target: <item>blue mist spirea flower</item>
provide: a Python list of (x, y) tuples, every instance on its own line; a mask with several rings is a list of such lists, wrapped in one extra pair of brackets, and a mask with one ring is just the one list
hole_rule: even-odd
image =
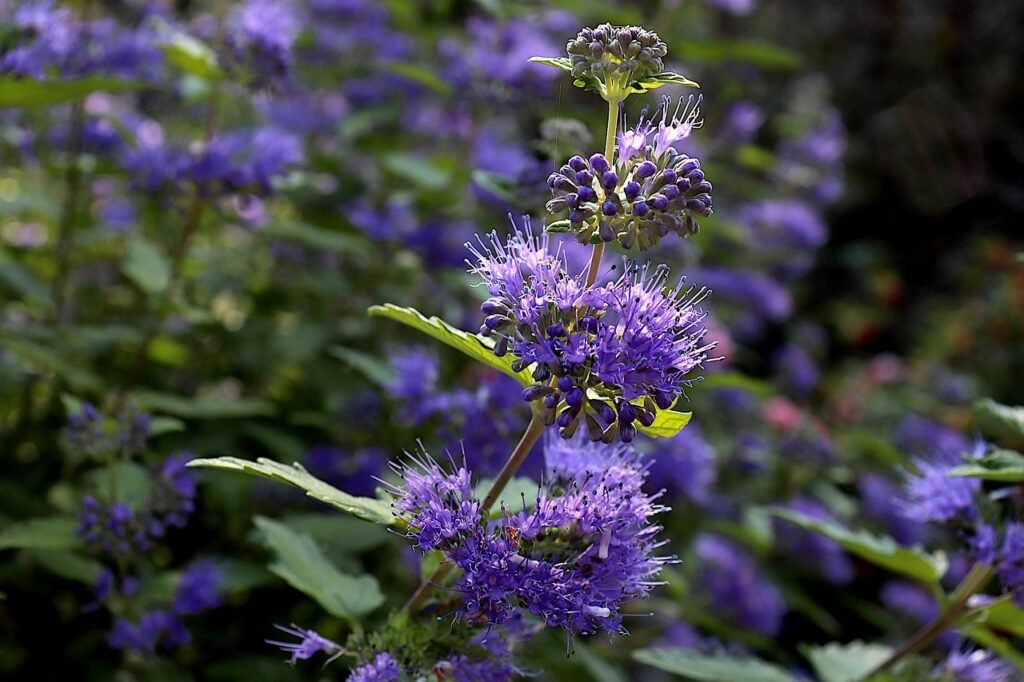
[(707, 534), (699, 537), (695, 547), (698, 575), (696, 581), (697, 589), (706, 595), (712, 607), (733, 625), (771, 636), (778, 634), (786, 608), (780, 592), (763, 574), (751, 555), (734, 543), (719, 536)]
[[(712, 214), (712, 184), (706, 180), (699, 161), (677, 151), (673, 145), (688, 136), (694, 127), (699, 127), (699, 99), (691, 99), (677, 106), (675, 115), (668, 120), (669, 101), (664, 101), (662, 119), (655, 128), (652, 121), (642, 118), (635, 128), (622, 130), (618, 139), (618, 153), (613, 161), (598, 153), (587, 159), (576, 155), (547, 179), (553, 197), (545, 206), (553, 215), (568, 212), (567, 226), (583, 244), (618, 241), (623, 248), (646, 250), (656, 245), (670, 232), (684, 238), (700, 230), (696, 218)], [(564, 229), (564, 223), (554, 223), (550, 229)]]
[(683, 281), (669, 287), (667, 268), (638, 267), (627, 262), (624, 274), (616, 281), (584, 291), (583, 274), (571, 276), (560, 251), (551, 253), (547, 234), (539, 238), (518, 230), (504, 243), (493, 233), (488, 243), (470, 247), (477, 259), (470, 270), (481, 277), (491, 296), (480, 308), (485, 316), (481, 334), (496, 337), (495, 352), (499, 357), (510, 351), (516, 356), (513, 369), (529, 368), (536, 383), (523, 391), (524, 400), (539, 402), (545, 424), (557, 423), (562, 436), (571, 437), (583, 422), (592, 440), (632, 440), (639, 425), (650, 426), (658, 410), (670, 408), (691, 381), (689, 374), (702, 365), (711, 346), (704, 342), (703, 312), (699, 305), (707, 292), (687, 287)]
[(648, 486), (648, 490), (658, 490), (664, 488), (669, 499), (682, 499), (701, 506), (708, 502), (716, 476), (715, 463), (715, 450), (704, 438), (699, 427), (690, 424), (675, 437), (668, 439), (658, 439), (653, 442), (648, 459), (650, 463)]
[(289, 75), (292, 62), (292, 47), (303, 26), (303, 19), (298, 5), (284, 0), (248, 0), (231, 8), (226, 21), (225, 41), (235, 57), (250, 68), (258, 83)]
[(570, 58), (573, 78), (595, 78), (600, 81), (610, 81), (630, 83), (664, 71), (664, 58), (669, 50), (657, 33), (638, 26), (616, 26), (606, 23), (593, 28), (583, 28), (576, 37), (567, 43), (566, 50)]
[(184, 571), (175, 590), (172, 602), (172, 612), (180, 616), (195, 615), (219, 606), (223, 603), (224, 596), (223, 591), (224, 573), (214, 562), (208, 561), (196, 561)]
[(904, 490), (903, 514), (909, 519), (920, 522), (947, 522), (955, 520), (974, 521), (979, 515), (976, 496), (981, 489), (981, 481), (977, 478), (948, 476), (950, 471), (963, 463), (964, 459), (979, 458), (985, 453), (985, 443), (979, 441), (971, 450), (957, 452), (951, 445), (946, 449), (943, 442), (938, 440), (930, 454), (913, 459), (913, 472), (907, 475)]
[(312, 629), (303, 629), (294, 624), (288, 627), (275, 625), (276, 628), (289, 635), (297, 638), (298, 642), (291, 642), (271, 640), (266, 640), (268, 644), (278, 647), (290, 655), (289, 664), (294, 665), (300, 660), (307, 660), (320, 653), (324, 653), (330, 655), (325, 665), (340, 657), (344, 651), (342, 646), (324, 637)]
[(941, 663), (932, 672), (941, 679), (950, 679), (956, 682), (1012, 682), (1020, 678), (1014, 667), (988, 650), (965, 648), (960, 648), (952, 651), (946, 660)]
[(408, 453), (404, 464), (391, 463), (392, 469), (402, 480), (401, 486), (390, 486), (396, 496), (394, 507), (396, 514), (403, 518), (407, 527), (407, 537), (412, 540), (417, 549), (424, 552), (436, 549), (446, 549), (456, 546), (477, 529), (481, 521), (482, 514), (479, 503), (475, 496), (471, 474), (465, 467), (455, 467), (453, 462), (451, 471), (444, 469), (424, 450), (418, 455)]
[(377, 653), (371, 661), (353, 669), (346, 682), (394, 682), (399, 679), (401, 671), (397, 661), (387, 652)]
[(109, 644), (112, 648), (128, 652), (151, 655), (159, 649), (172, 649), (185, 645), (191, 640), (191, 636), (180, 617), (168, 611), (159, 609), (143, 613), (136, 621), (126, 618), (117, 618), (107, 638)]

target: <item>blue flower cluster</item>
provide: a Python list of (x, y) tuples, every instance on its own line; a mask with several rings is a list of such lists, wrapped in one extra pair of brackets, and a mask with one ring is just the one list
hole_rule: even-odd
[(642, 119), (633, 130), (620, 131), (616, 156), (613, 163), (602, 154), (595, 154), (588, 159), (575, 155), (558, 171), (551, 174), (547, 181), (554, 198), (547, 203), (547, 211), (557, 214), (568, 211), (569, 226), (581, 243), (618, 242), (628, 251), (636, 244), (642, 251), (651, 248), (670, 232), (685, 237), (698, 231), (696, 216), (709, 216), (712, 212), (711, 183), (706, 180), (698, 159), (691, 158), (675, 149), (674, 145), (689, 136), (692, 129), (699, 126), (699, 100), (688, 99), (685, 105), (680, 102), (672, 119), (668, 120), (668, 99), (663, 104), (663, 117), (656, 130), (650, 120)]
[(657, 497), (641, 490), (647, 473), (639, 455), (625, 446), (605, 446), (578, 439), (568, 442), (549, 437), (545, 451), (551, 480), (529, 505), (524, 498), (519, 512), (503, 507), (501, 519), (486, 519), (475, 494), (469, 471), (462, 467), (446, 470), (425, 454), (396, 467), (404, 482), (395, 489), (395, 509), (407, 525), (407, 535), (419, 551), (441, 550), (462, 572), (455, 588), (462, 596), (460, 613), (472, 622), (504, 624), (526, 613), (539, 617), (547, 626), (563, 628), (568, 634), (621, 633), (624, 603), (645, 595), (655, 584), (662, 565), (675, 559), (656, 555), (658, 527), (650, 519), (666, 509), (656, 503)]
[(583, 274), (571, 275), (560, 251), (552, 251), (548, 236), (535, 237), (524, 231), (517, 231), (504, 243), (493, 233), (488, 244), (481, 241), (480, 248), (470, 247), (477, 260), (470, 270), (481, 277), (491, 297), (480, 307), (485, 316), (481, 334), (496, 337), (495, 354), (501, 356), (512, 350), (515, 370), (530, 368), (536, 384), (523, 391), (524, 400), (540, 402), (545, 424), (557, 423), (562, 437), (570, 438), (583, 422), (591, 440), (631, 442), (639, 425), (651, 426), (658, 410), (669, 408), (682, 394), (691, 372), (704, 363), (710, 345), (704, 342), (703, 313), (698, 306), (706, 293), (680, 283), (667, 289), (668, 270), (640, 268), (627, 263), (626, 271), (617, 281), (587, 290)]
[[(159, 649), (171, 649), (183, 646), (192, 639), (184, 622), (185, 616), (193, 616), (221, 605), (223, 598), (223, 572), (211, 562), (196, 562), (182, 573), (169, 607), (149, 610), (134, 619), (122, 617), (117, 618), (108, 637), (108, 642), (113, 648), (129, 652), (152, 654)], [(97, 590), (102, 602), (111, 592), (112, 575), (106, 574), (101, 578), (101, 589)]]

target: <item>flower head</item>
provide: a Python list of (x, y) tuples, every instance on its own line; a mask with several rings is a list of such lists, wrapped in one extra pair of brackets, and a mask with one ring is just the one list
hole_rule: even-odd
[(576, 155), (547, 179), (553, 197), (545, 206), (553, 215), (568, 212), (567, 223), (554, 223), (575, 233), (582, 243), (618, 241), (627, 250), (636, 245), (642, 250), (649, 249), (670, 233), (685, 237), (698, 231), (697, 217), (712, 215), (712, 184), (706, 180), (699, 161), (677, 151), (673, 146), (700, 125), (699, 112), (699, 98), (680, 99), (672, 118), (668, 118), (669, 100), (663, 102), (661, 119), (656, 128), (645, 112), (632, 130), (623, 125), (618, 137), (617, 156), (611, 160), (598, 153), (587, 159)]
[(373, 660), (352, 670), (346, 682), (394, 682), (399, 679), (401, 670), (396, 660), (386, 652), (382, 652), (375, 655)]
[(499, 356), (511, 351), (517, 358), (512, 367), (519, 369), (530, 367), (535, 384), (522, 393), (527, 401), (542, 401), (545, 424), (557, 423), (564, 438), (572, 436), (583, 422), (592, 439), (632, 441), (638, 424), (649, 427), (659, 409), (667, 409), (681, 396), (693, 370), (702, 366), (711, 345), (704, 342), (703, 312), (698, 305), (707, 293), (679, 283), (668, 287), (668, 269), (628, 266), (617, 281), (584, 292), (582, 276), (569, 276), (562, 255), (549, 253), (547, 236), (536, 238), (518, 231), (504, 244), (493, 234), (488, 247), (473, 251), (478, 260), (471, 270), (481, 276), (492, 297), (480, 307), (485, 316), (481, 334), (496, 337), (495, 352)]
[(572, 66), (573, 78), (595, 78), (601, 81), (616, 81), (628, 84), (663, 71), (667, 47), (656, 33), (637, 26), (616, 26), (606, 23), (593, 28), (583, 28), (575, 38), (569, 41), (566, 47)]
[(951, 652), (947, 659), (936, 667), (933, 673), (944, 678), (948, 677), (956, 682), (1010, 682), (1017, 679), (1015, 669), (1007, 662), (999, 658), (989, 651), (978, 649), (961, 648)]
[(420, 456), (408, 454), (406, 463), (401, 465), (392, 463), (392, 469), (404, 480), (401, 486), (391, 486), (397, 497), (394, 504), (395, 511), (405, 519), (408, 527), (407, 537), (414, 540), (417, 549), (424, 552), (436, 549), (449, 548), (459, 543), (480, 525), (482, 513), (475, 495), (469, 471), (462, 466), (450, 472), (443, 469), (425, 450)]

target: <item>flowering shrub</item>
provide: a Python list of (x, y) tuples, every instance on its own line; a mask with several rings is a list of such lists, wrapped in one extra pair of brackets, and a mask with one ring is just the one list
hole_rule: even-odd
[[(1006, 8), (952, 12), (936, 3), (880, 18), (873, 7), (720, 0), (659, 6), (646, 28), (630, 4), (415, 3), (338, 0), (110, 4), (46, 1), (0, 4), (0, 389), (2, 603), (0, 669), (5, 679), (663, 680), (1002, 681), (1024, 676), (1024, 527), (1019, 506), (1024, 457), (1019, 257), (1020, 236), (1000, 222), (1017, 201), (1009, 179), (1018, 122), (991, 103), (1012, 101), (1011, 68), (979, 65), (961, 34), (1012, 59), (1020, 45), (994, 28), (1019, 24)], [(890, 23), (916, 47), (891, 57), (911, 70), (878, 68), (873, 59)], [(982, 118), (945, 95), (942, 75), (988, 113)], [(949, 28), (932, 44), (909, 15)], [(921, 89), (898, 80), (923, 62), (930, 67)], [(942, 69), (963, 63), (982, 79)]]

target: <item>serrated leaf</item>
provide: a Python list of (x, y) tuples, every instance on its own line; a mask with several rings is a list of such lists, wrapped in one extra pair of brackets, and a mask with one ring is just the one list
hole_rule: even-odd
[(277, 559), (269, 568), (293, 587), (313, 598), (327, 611), (336, 617), (355, 620), (371, 612), (385, 601), (376, 578), (368, 575), (354, 576), (343, 573), (327, 560), (318, 546), (309, 535), (297, 532), (285, 525), (263, 517), (255, 517), (254, 522), (261, 532), (265, 545), (276, 553)]
[(1009, 406), (1001, 404), (989, 399), (985, 399), (975, 403), (973, 408), (975, 424), (984, 433), (995, 437), (1024, 439), (1024, 406)]
[(73, 517), (54, 516), (56, 517), (35, 518), (13, 523), (0, 530), (0, 550), (13, 548), (22, 549), (66, 550), (78, 548), (82, 543), (75, 533), (77, 522)]
[(833, 642), (823, 646), (805, 647), (805, 652), (821, 682), (857, 682), (862, 679), (888, 658), (893, 651), (890, 647), (878, 644), (857, 641), (847, 644)]
[(1003, 449), (997, 449), (987, 454), (983, 457), (953, 468), (946, 475), (952, 477), (969, 477), (1002, 482), (1019, 482), (1024, 481), (1024, 456), (1014, 451)]
[(691, 650), (668, 648), (650, 648), (634, 651), (632, 657), (639, 662), (680, 676), (687, 679), (705, 682), (794, 682), (794, 677), (781, 668), (754, 658), (740, 658), (719, 654), (707, 655)]
[(447, 323), (436, 316), (428, 318), (414, 308), (405, 308), (390, 304), (372, 306), (367, 312), (372, 316), (380, 316), (389, 318), (416, 329), (482, 363), (509, 375), (525, 386), (533, 384), (533, 379), (528, 371), (515, 372), (511, 366), (514, 359), (511, 355), (500, 357), (495, 356), (493, 350), (494, 342), (490, 339), (463, 331)]
[(168, 62), (183, 72), (208, 81), (215, 81), (223, 77), (223, 71), (218, 63), (215, 52), (208, 46), (194, 37), (184, 33), (176, 33), (160, 46)]
[(787, 509), (771, 508), (766, 512), (795, 524), (804, 529), (832, 539), (848, 551), (864, 559), (891, 571), (933, 584), (937, 583), (945, 572), (948, 564), (944, 554), (940, 553), (930, 554), (918, 548), (906, 548), (901, 546), (891, 537), (874, 535), (865, 531), (852, 531), (832, 521), (813, 518)]
[(662, 72), (639, 81), (633, 82), (630, 86), (630, 91), (638, 93), (642, 93), (659, 88), (665, 85), (674, 85), (688, 87), (700, 88), (699, 84), (677, 73), (671, 72)]
[(146, 293), (150, 295), (158, 294), (165, 290), (170, 281), (170, 266), (158, 248), (151, 243), (137, 236), (130, 239), (126, 245), (122, 267), (123, 274)]
[(90, 76), (82, 78), (62, 80), (36, 80), (7, 77), (0, 78), (0, 108), (9, 107), (28, 108), (47, 107), (82, 99), (94, 92), (123, 92), (142, 88), (146, 84), (135, 81), (127, 81), (98, 76)]
[(397, 522), (389, 505), (377, 499), (350, 495), (318, 479), (310, 474), (298, 463), (288, 465), (265, 458), (260, 458), (254, 462), (233, 457), (219, 457), (221, 458), (197, 459), (188, 463), (188, 467), (205, 467), (250, 474), (289, 484), (305, 491), (307, 495), (352, 516), (383, 525), (391, 525)]

